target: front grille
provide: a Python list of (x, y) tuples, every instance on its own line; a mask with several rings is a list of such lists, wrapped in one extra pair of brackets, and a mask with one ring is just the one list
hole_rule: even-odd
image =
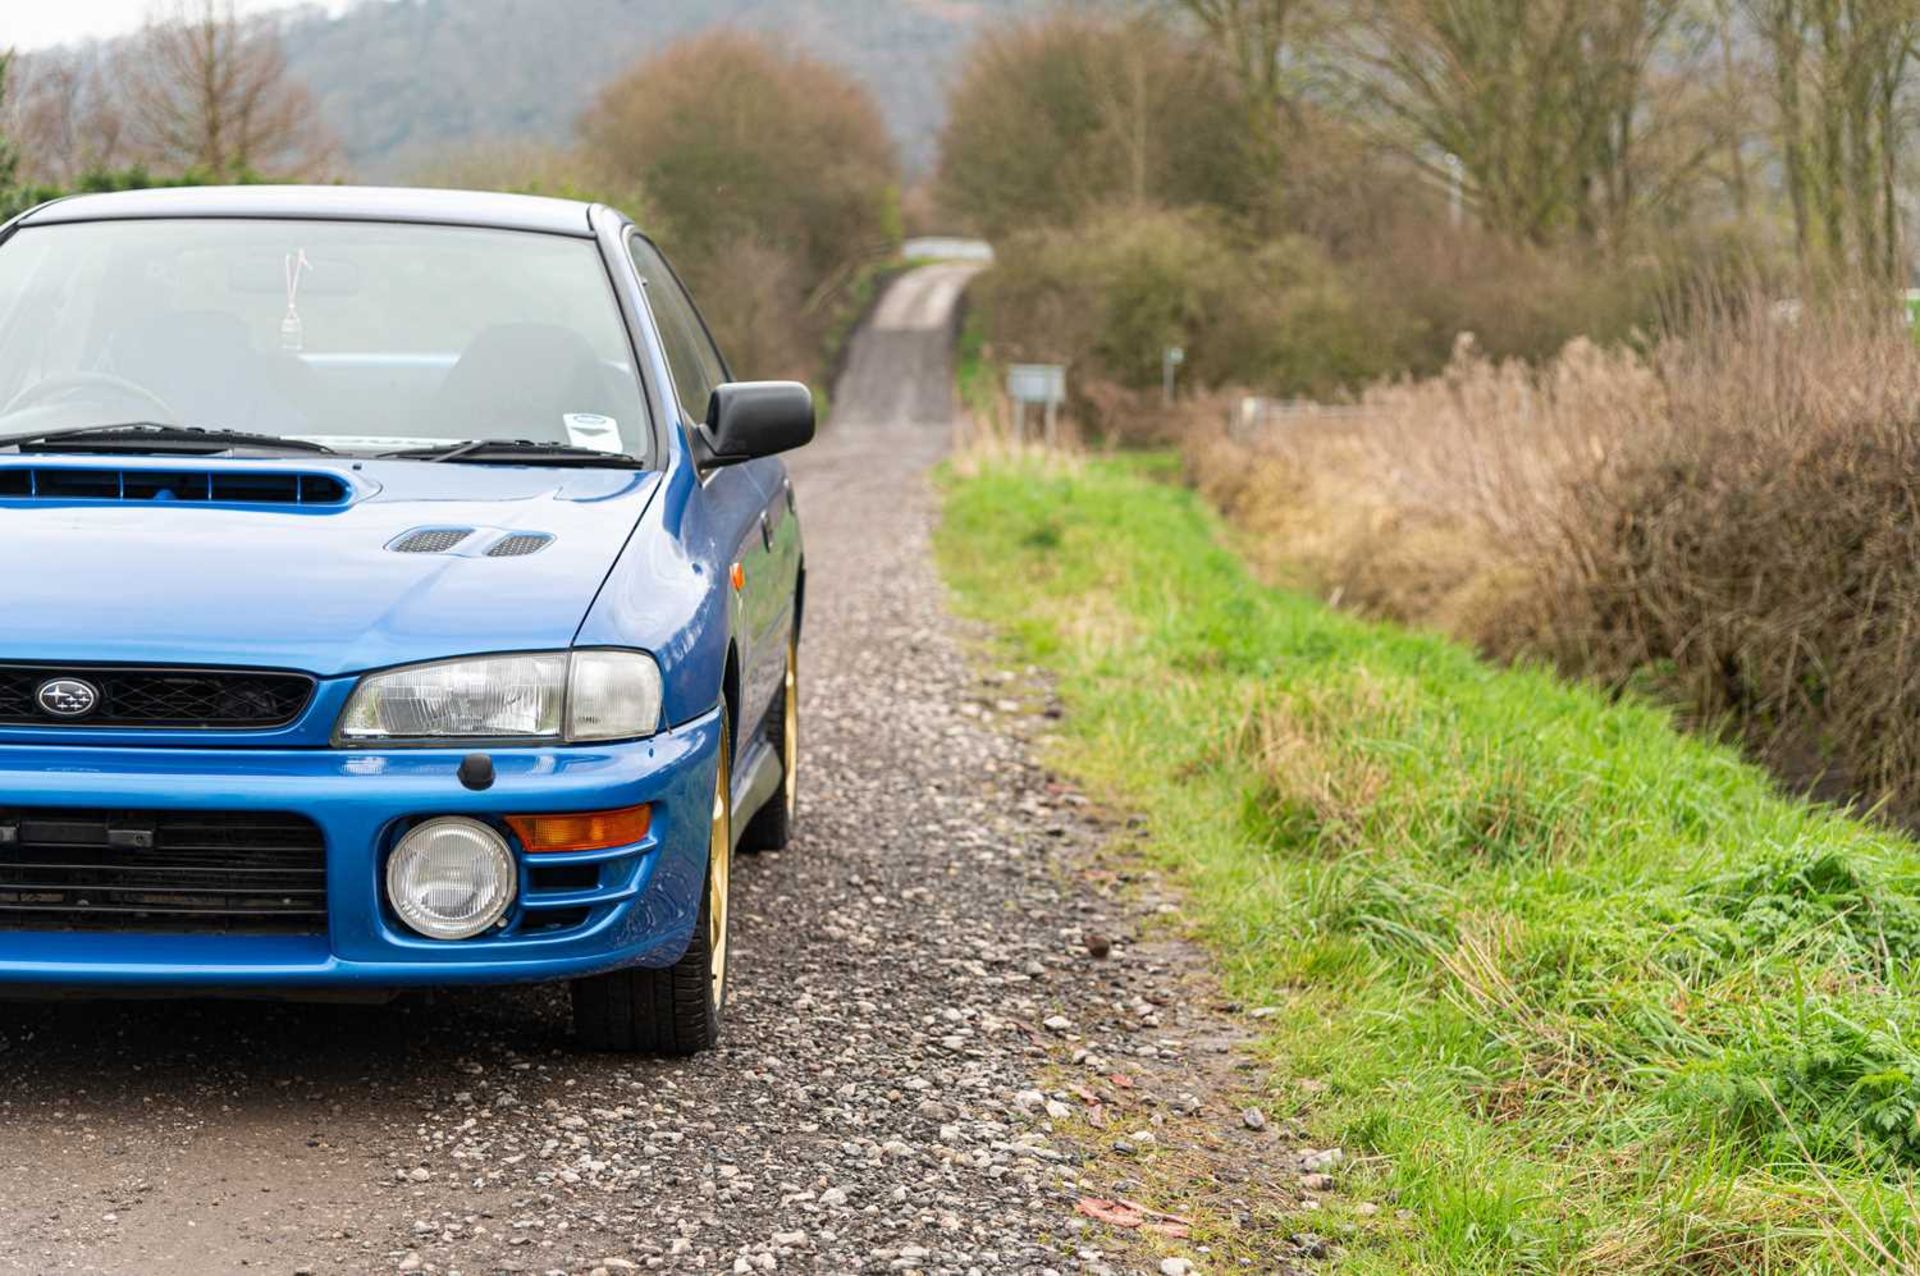
[[(0, 665), (0, 724), (92, 728), (115, 727), (151, 728), (266, 729), (284, 726), (299, 717), (314, 693), (314, 679), (302, 674), (261, 671), (96, 668), (66, 666)], [(98, 692), (98, 704), (84, 716), (65, 718), (48, 713), (39, 701), (39, 689), (53, 680), (84, 680)]]
[(327, 923), (324, 837), (314, 822), (294, 814), (30, 809), (0, 807), (0, 931), (113, 931), (147, 933), (322, 934)]

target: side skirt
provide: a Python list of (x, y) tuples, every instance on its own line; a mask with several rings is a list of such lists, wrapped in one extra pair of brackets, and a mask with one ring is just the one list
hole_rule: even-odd
[(779, 789), (784, 773), (783, 762), (778, 752), (763, 734), (746, 746), (743, 757), (736, 763), (734, 778), (734, 808), (733, 829), (736, 842), (753, 818)]

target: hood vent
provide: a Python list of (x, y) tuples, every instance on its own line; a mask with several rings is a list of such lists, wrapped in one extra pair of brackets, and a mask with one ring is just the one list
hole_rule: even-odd
[(0, 466), (0, 501), (101, 502), (135, 502), (329, 508), (349, 505), (353, 492), (342, 479), (325, 473), (266, 472), (254, 470), (164, 470), (137, 468), (36, 466)]
[(501, 539), (488, 550), (486, 556), (492, 558), (512, 558), (529, 556), (538, 553), (553, 543), (554, 537), (544, 533), (513, 533)]
[(458, 546), (474, 533), (472, 528), (422, 528), (404, 534), (389, 544), (388, 549), (393, 552), (407, 554), (440, 554), (448, 552)]

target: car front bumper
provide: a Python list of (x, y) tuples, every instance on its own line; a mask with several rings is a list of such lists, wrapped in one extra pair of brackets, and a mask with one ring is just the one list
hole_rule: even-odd
[[(0, 746), (0, 808), (291, 813), (312, 819), (325, 837), (328, 917), (324, 934), (202, 934), (0, 929), (0, 986), (229, 990), (370, 989), (559, 980), (627, 967), (671, 965), (688, 947), (703, 891), (721, 720), (716, 712), (645, 741), (617, 745), (489, 750), (497, 776), (490, 790), (471, 792), (457, 778), (466, 749), (312, 750)], [(404, 831), (425, 817), (470, 816), (501, 826), (502, 816), (612, 810), (651, 804), (649, 835), (639, 844), (586, 853), (528, 856), (515, 844), (522, 889), (505, 929), (461, 942), (430, 941), (404, 928), (384, 902), (385, 859)], [(590, 866), (595, 884), (542, 889), (536, 869)], [(577, 924), (537, 930), (536, 918), (578, 920)]]

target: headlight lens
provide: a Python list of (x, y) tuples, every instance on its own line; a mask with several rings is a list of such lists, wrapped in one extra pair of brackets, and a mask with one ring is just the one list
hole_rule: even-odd
[(638, 738), (653, 734), (659, 727), (663, 681), (656, 661), (644, 653), (610, 650), (484, 657), (409, 667), (367, 677), (355, 691), (341, 719), (338, 734), (343, 742), (467, 740), (592, 741)]
[(451, 817), (427, 821), (409, 832), (396, 847), (387, 865), (386, 884), (389, 901), (402, 920), (417, 933), (439, 940), (463, 940), (480, 934), (501, 921), (517, 894), (517, 875), (513, 857), (503, 837), (488, 825), (470, 819)]

